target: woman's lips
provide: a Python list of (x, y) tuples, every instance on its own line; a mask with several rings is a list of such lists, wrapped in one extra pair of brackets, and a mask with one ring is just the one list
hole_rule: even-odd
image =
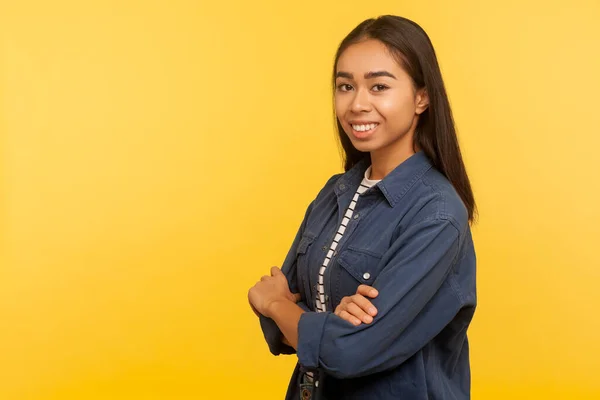
[(368, 122), (354, 122), (350, 124), (352, 132), (353, 136), (354, 136), (358, 139), (364, 140), (371, 136), (377, 129), (380, 123)]

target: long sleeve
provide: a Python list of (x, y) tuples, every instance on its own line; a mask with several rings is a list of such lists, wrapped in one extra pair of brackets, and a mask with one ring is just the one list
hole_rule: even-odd
[(460, 233), (450, 220), (431, 218), (412, 225), (394, 242), (382, 261), (384, 265), (373, 285), (379, 292), (379, 296), (372, 301), (379, 312), (372, 323), (354, 326), (330, 312), (320, 313), (309, 312), (302, 315), (299, 325), (298, 359), (305, 368), (322, 368), (330, 375), (340, 378), (350, 378), (368, 375), (398, 366), (427, 344), (453, 319), (463, 306), (463, 298), (451, 272), (459, 253)]
[[(288, 252), (281, 269), (284, 274), (287, 278), (291, 293), (298, 293), (296, 259), (296, 255), (298, 246), (303, 234), (307, 219), (313, 206), (314, 202), (309, 205), (306, 211), (303, 221)], [(275, 355), (286, 354), (292, 354), (296, 353), (295, 349), (290, 346), (285, 345), (282, 341), (282, 332), (273, 320), (261, 315), (259, 318), (262, 331), (271, 353)], [(308, 307), (304, 301), (301, 301), (297, 304), (306, 311), (309, 311)]]

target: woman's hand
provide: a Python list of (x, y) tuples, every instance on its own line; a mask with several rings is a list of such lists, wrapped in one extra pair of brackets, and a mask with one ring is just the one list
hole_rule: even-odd
[(270, 317), (270, 308), (274, 302), (281, 301), (288, 301), (296, 303), (300, 300), (300, 294), (291, 294), (286, 276), (282, 273), (280, 269), (276, 267), (271, 267), (271, 276), (263, 276), (260, 281), (255, 284), (248, 292), (248, 300), (255, 314)]
[(377, 313), (377, 309), (373, 305), (367, 298), (376, 298), (379, 292), (373, 287), (366, 285), (360, 285), (355, 295), (344, 297), (336, 308), (334, 314), (356, 326), (362, 323), (370, 324)]

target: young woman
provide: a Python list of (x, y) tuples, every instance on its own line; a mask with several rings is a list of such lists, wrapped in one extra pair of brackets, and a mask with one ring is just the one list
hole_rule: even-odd
[(331, 177), (311, 204), (281, 269), (275, 267), (248, 292), (250, 304), (259, 317), (262, 329), (271, 352), (276, 355), (297, 353), (298, 363), (289, 386), (286, 399), (416, 399), (470, 399), (470, 371), (467, 333), (476, 305), (475, 255), (470, 229), (476, 210), (474, 199), (459, 147), (449, 103), (434, 50), (426, 33), (415, 22), (396, 16), (383, 16), (362, 22), (339, 44), (334, 67), (335, 107), (339, 137), (345, 153), (345, 173)]

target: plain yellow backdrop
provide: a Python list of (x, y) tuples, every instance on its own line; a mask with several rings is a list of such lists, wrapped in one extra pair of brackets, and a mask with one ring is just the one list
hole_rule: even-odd
[(0, 400), (101, 399), (282, 399), (295, 358), (270, 356), (246, 299), (247, 289), (273, 266), (281, 264), (308, 203), (330, 175), (342, 170), (334, 134), (329, 80), (335, 48), (344, 35), (365, 18), (389, 13), (407, 16), (422, 25), (436, 46), (481, 216), (474, 230), (478, 260), (479, 307), (471, 330), (473, 394), (475, 400), (526, 399), (600, 399), (600, 254), (600, 110), (600, 3), (596, 1), (374, 1), (225, 1), (3, 1), (0, 11), (1, 224), (0, 228)]

